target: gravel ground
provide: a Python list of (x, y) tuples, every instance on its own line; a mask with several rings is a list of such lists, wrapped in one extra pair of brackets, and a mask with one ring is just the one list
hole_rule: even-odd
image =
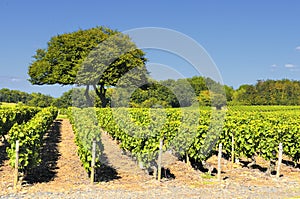
[(73, 190), (69, 192), (60, 193), (44, 192), (30, 193), (32, 194), (24, 193), (13, 194), (9, 195), (0, 197), (1, 199), (16, 198), (47, 198), (51, 199), (62, 198), (69, 198), (73, 199), (86, 198), (131, 198), (131, 199), (138, 198), (167, 198), (165, 199), (174, 198), (300, 198), (300, 190), (291, 191), (287, 193), (280, 188), (272, 187), (248, 187), (233, 185), (226, 187), (216, 187), (212, 189), (210, 188), (193, 189), (189, 188), (177, 187), (157, 188), (146, 191), (138, 191), (116, 190), (107, 190), (99, 188), (93, 187), (88, 187), (84, 189), (77, 190)]

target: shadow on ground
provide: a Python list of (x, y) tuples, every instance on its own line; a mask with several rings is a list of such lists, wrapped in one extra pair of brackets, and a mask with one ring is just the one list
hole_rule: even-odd
[[(122, 178), (118, 175), (118, 174), (115, 168), (114, 168), (110, 166), (105, 164), (106, 163), (101, 163), (101, 166), (97, 168), (96, 167), (95, 174), (95, 181), (98, 182), (107, 182)], [(104, 153), (101, 158), (101, 161), (104, 162), (108, 162), (107, 159), (107, 157)]]
[(242, 167), (246, 167), (254, 169), (257, 169), (261, 172), (265, 173), (268, 169), (267, 167), (263, 167), (257, 164), (254, 164), (249, 167), (250, 166), (248, 165), (252, 163), (250, 161), (246, 161), (240, 160), (240, 162), (242, 165)]
[(173, 173), (172, 174), (169, 168), (166, 168), (162, 167), (161, 174), (161, 179), (165, 178), (168, 179), (175, 179), (176, 177)]
[(300, 170), (300, 164), (298, 164), (292, 161), (288, 160), (282, 160), (282, 163), (286, 165), (287, 166), (294, 167), (295, 168), (299, 168)]
[(36, 183), (47, 182), (52, 181), (56, 174), (57, 165), (57, 161), (60, 155), (58, 149), (58, 144), (61, 140), (61, 131), (60, 133), (61, 120), (56, 120), (51, 127), (48, 132), (44, 137), (44, 145), (41, 150), (41, 154), (42, 160), (41, 164), (37, 167), (31, 170), (26, 176), (24, 180), (26, 182), (31, 184)]
[(196, 170), (198, 170), (202, 172), (203, 173), (209, 173), (213, 175), (217, 173), (217, 169), (215, 168), (211, 165), (207, 163), (205, 164), (207, 165), (203, 165), (202, 162), (195, 161), (194, 159), (190, 159), (191, 166)]
[(3, 166), (4, 162), (4, 161), (8, 160), (8, 158), (7, 154), (6, 149), (9, 145), (9, 143), (5, 140), (1, 143), (0, 141), (0, 169), (1, 171), (1, 166)]

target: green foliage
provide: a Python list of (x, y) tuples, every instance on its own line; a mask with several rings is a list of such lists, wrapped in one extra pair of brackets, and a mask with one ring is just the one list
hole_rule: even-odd
[(226, 85), (224, 86), (226, 97), (227, 102), (229, 102), (233, 100), (234, 90), (233, 88)]
[(265, 80), (267, 81), (260, 80), (254, 85), (242, 85), (233, 95), (233, 100), (241, 103), (245, 105), (300, 105), (300, 81), (293, 81), (284, 79), (282, 80)]
[(284, 147), (284, 153), (294, 161), (296, 162), (300, 159), (299, 140), (299, 127), (300, 123), (298, 111), (292, 109), (292, 107), (280, 107), (271, 107), (259, 110), (259, 107), (243, 107), (245, 109), (228, 111), (224, 125), (223, 132), (221, 135), (220, 139), (227, 153), (231, 153), (231, 139), (233, 135), (235, 138), (235, 149), (236, 147), (235, 155), (238, 157), (247, 157), (249, 158), (254, 155), (259, 155), (267, 160), (276, 159), (279, 143), (282, 142)]
[(31, 169), (37, 166), (41, 161), (40, 150), (43, 145), (43, 137), (56, 117), (58, 112), (56, 108), (51, 107), (47, 108), (44, 108), (33, 117), (28, 122), (20, 124), (16, 123), (14, 125), (10, 130), (8, 134), (9, 138), (8, 143), (9, 141), (10, 146), (7, 150), (8, 156), (10, 160), (10, 164), (14, 167), (15, 161), (15, 155), (16, 141), (19, 140), (19, 168), (22, 172), (26, 173)]
[(31, 98), (26, 104), (30, 106), (35, 106), (45, 108), (43, 107), (48, 107), (52, 105), (54, 99), (53, 98), (53, 97), (39, 93), (32, 93), (31, 96)]
[(25, 103), (31, 99), (31, 98), (30, 94), (16, 90), (12, 90), (5, 88), (4, 88), (0, 90), (0, 101), (3, 102), (16, 103), (20, 102)]
[(151, 109), (124, 109), (120, 108), (116, 109), (110, 109), (97, 109), (97, 114), (99, 121), (99, 125), (112, 135), (113, 138), (119, 140), (121, 143), (121, 148), (126, 151), (130, 151), (139, 161), (144, 163), (148, 167), (150, 163), (157, 155), (157, 151), (159, 147), (159, 139), (163, 136), (161, 131), (163, 127), (162, 126), (162, 121), (164, 121), (163, 114), (161, 115), (158, 114), (152, 115)]
[(211, 100), (211, 104), (214, 108), (215, 106), (217, 110), (221, 110), (223, 106), (224, 108), (226, 105), (226, 96), (225, 96), (222, 94), (216, 93), (212, 93)]
[(6, 135), (11, 128), (15, 123), (20, 124), (21, 124), (24, 122), (26, 122), (32, 118), (40, 109), (31, 107), (21, 106), (15, 106), (13, 107), (9, 107), (1, 108), (0, 111), (0, 136), (2, 136)]
[(193, 158), (197, 160), (206, 160), (211, 154), (213, 148), (210, 144), (215, 144), (218, 139), (217, 127), (213, 125), (211, 127), (209, 122), (211, 116), (210, 111), (188, 110), (172, 109), (124, 109), (118, 108), (120, 109), (97, 109), (97, 115), (99, 120), (99, 124), (109, 132), (113, 138), (119, 140), (121, 143), (121, 147), (123, 150), (130, 151), (139, 161), (143, 163), (145, 167), (149, 167), (156, 159), (158, 154), (159, 144), (160, 139), (164, 139), (164, 150), (171, 150), (180, 156), (182, 156), (187, 153)]
[(202, 90), (197, 98), (197, 100), (201, 106), (211, 106), (210, 93), (208, 90), (204, 90), (203, 92)]
[(140, 108), (138, 107), (143, 108), (167, 108), (171, 106), (165, 101), (159, 100), (156, 98), (152, 97), (144, 101), (140, 104), (131, 103), (131, 106), (134, 108)]
[[(37, 49), (33, 62), (29, 67), (28, 73), (30, 77), (29, 81), (33, 84), (41, 85), (46, 84), (53, 84), (70, 85), (74, 84), (85, 85), (88, 93), (89, 86), (91, 85), (100, 99), (103, 107), (107, 105), (106, 92), (107, 87), (114, 86), (118, 83), (119, 79), (133, 69), (137, 69), (136, 74), (127, 76), (127, 79), (130, 83), (138, 81), (146, 75), (144, 52), (136, 47), (129, 37), (118, 32), (102, 27), (98, 27), (85, 30), (79, 30), (75, 32), (62, 34), (52, 37), (48, 43), (47, 49)], [(88, 94), (86, 95), (89, 105), (91, 105)]]
[[(268, 107), (272, 105), (300, 105), (300, 97), (298, 93), (300, 93), (300, 84), (298, 81), (282, 80), (274, 80), (260, 81), (255, 85), (243, 85), (238, 89), (234, 91), (231, 87), (225, 85), (224, 88), (225, 92), (216, 93), (212, 90), (208, 90), (206, 83), (207, 81), (214, 90), (220, 91), (222, 87), (217, 83), (202, 77), (192, 77), (192, 78), (173, 80), (165, 80), (157, 82), (151, 81), (147, 82), (149, 83), (138, 88), (132, 93), (124, 93), (118, 92), (118, 95), (115, 95), (114, 88), (110, 88), (108, 99), (109, 102), (113, 95), (116, 107), (149, 107), (149, 98), (155, 98), (157, 102), (151, 104), (161, 104), (165, 107), (187, 107), (193, 104), (197, 104), (201, 106), (211, 106), (218, 107), (226, 105), (232, 106), (251, 105), (263, 105)], [(211, 103), (211, 98), (215, 99), (212, 105)], [(189, 82), (188, 86), (185, 81)], [(226, 96), (226, 101), (224, 97), (224, 96)], [(192, 91), (190, 88), (191, 85)]]
[[(63, 93), (63, 95), (55, 100), (54, 104), (56, 107), (65, 108), (72, 107), (76, 107), (81, 108), (88, 107), (89, 105), (86, 98), (85, 97), (85, 88), (73, 88), (68, 91)], [(96, 99), (96, 94), (92, 89), (90, 92), (89, 90), (89, 95), (92, 102), (95, 104), (97, 103)]]
[(194, 90), (196, 95), (196, 96), (200, 95), (201, 91), (208, 90), (208, 89), (205, 78), (203, 77), (193, 76), (195, 77), (189, 78), (187, 80), (190, 84)]
[(75, 135), (75, 141), (78, 147), (78, 154), (83, 165), (86, 171), (91, 171), (92, 151), (92, 143), (94, 139), (96, 143), (96, 158), (95, 163), (96, 167), (100, 167), (100, 157), (103, 152), (103, 146), (101, 142), (101, 130), (98, 125), (98, 122), (96, 116), (95, 110), (92, 108), (78, 109), (80, 108), (71, 108), (71, 106), (68, 110), (68, 115), (74, 131)]
[(86, 30), (79, 30), (71, 33), (67, 33), (59, 35), (53, 36), (48, 43), (47, 49), (37, 49), (36, 54), (33, 56), (34, 60), (29, 67), (28, 73), (30, 77), (29, 81), (33, 84), (41, 85), (46, 84), (60, 84), (65, 85), (74, 84), (76, 79), (77, 73), (83, 60), (88, 56), (89, 52), (99, 45), (102, 41), (109, 37), (109, 35), (113, 34), (116, 32), (102, 27), (97, 27)]
[[(196, 77), (175, 80), (169, 79), (156, 82), (151, 80), (149, 84), (143, 86), (143, 88), (138, 88), (133, 93), (130, 98), (132, 107), (148, 107), (149, 101), (152, 98), (154, 98), (165, 107), (188, 107), (197, 102), (202, 106), (213, 106), (219, 109), (226, 104), (224, 86), (216, 82), (209, 78), (200, 77)], [(233, 91), (233, 89), (227, 86), (225, 87), (226, 93), (226, 97), (231, 100)]]
[(143, 51), (139, 50), (134, 43), (130, 40), (129, 36), (116, 32), (112, 35), (110, 35), (91, 51), (87, 57), (83, 62), (81, 67), (78, 72), (78, 76), (76, 78), (77, 83), (84, 85), (97, 85), (112, 86), (116, 86), (120, 78), (124, 75), (130, 70), (135, 68), (144, 69), (145, 60)]
[(72, 106), (72, 101), (73, 89), (68, 90), (70, 91), (65, 92), (58, 98), (54, 100), (53, 104), (55, 107), (62, 108), (67, 108)]
[[(165, 80), (167, 81), (157, 82), (152, 82), (142, 87), (135, 90), (130, 97), (130, 106), (133, 107), (137, 107), (148, 108), (152, 107), (156, 105), (159, 105), (163, 107), (179, 107), (180, 105), (178, 100), (172, 89), (175, 87), (175, 81), (173, 80)], [(121, 96), (115, 96), (118, 97), (117, 101), (122, 101), (122, 100)], [(121, 106), (116, 106), (119, 107), (123, 107)], [(170, 86), (170, 82), (172, 82), (171, 84)]]
[(226, 106), (226, 97), (222, 94), (220, 94), (208, 91), (209, 90), (203, 90), (205, 91), (201, 91), (200, 94), (197, 99), (199, 103), (199, 105), (204, 106), (211, 106), (216, 107), (217, 110), (219, 110), (223, 107)]
[(0, 90), (0, 100), (1, 102), (18, 103), (23, 103), (30, 106), (46, 107), (51, 106), (54, 100), (54, 98), (48, 95), (46, 95), (39, 93), (34, 93), (28, 94), (28, 93), (16, 90), (10, 90), (6, 88), (4, 88)]
[(223, 111), (205, 110), (177, 109), (97, 109), (97, 116), (99, 121), (99, 125), (106, 129), (111, 134), (113, 138), (119, 140), (123, 149), (129, 151), (148, 167), (157, 156), (160, 138), (164, 138), (164, 150), (171, 150), (183, 158), (186, 154), (190, 157), (199, 162), (207, 160), (212, 154), (218, 143), (222, 142), (225, 152), (231, 154), (232, 135), (235, 137), (235, 156), (250, 158), (255, 155), (259, 155), (267, 160), (276, 159), (279, 143), (282, 142), (284, 147), (284, 153), (296, 163), (300, 158), (300, 144), (299, 139), (300, 125), (299, 114), (291, 107), (275, 107), (271, 107), (260, 110), (256, 107), (244, 107), (244, 109), (238, 110), (230, 107), (235, 110)]

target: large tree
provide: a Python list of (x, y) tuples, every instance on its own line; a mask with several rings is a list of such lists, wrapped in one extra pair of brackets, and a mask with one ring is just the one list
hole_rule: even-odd
[[(144, 52), (136, 47), (128, 36), (116, 31), (103, 27), (97, 27), (85, 30), (79, 30), (75, 32), (62, 34), (52, 37), (48, 43), (47, 49), (38, 49), (34, 56), (34, 60), (29, 67), (28, 73), (30, 77), (29, 81), (33, 84), (39, 85), (50, 84), (72, 85), (76, 84), (86, 86), (86, 90), (85, 94), (87, 99), (88, 104), (92, 104), (89, 95), (89, 89), (91, 85), (102, 102), (102, 108), (107, 105), (106, 90), (108, 87), (118, 85), (119, 79), (125, 76), (127, 80), (122, 83), (136, 84), (136, 81), (140, 81), (146, 77), (146, 73)], [(134, 69), (136, 73), (128, 73)]]

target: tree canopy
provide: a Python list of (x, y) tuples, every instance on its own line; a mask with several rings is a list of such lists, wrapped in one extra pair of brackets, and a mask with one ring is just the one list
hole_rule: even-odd
[(5, 88), (4, 88), (0, 90), (0, 102), (17, 103), (22, 103), (31, 106), (46, 107), (51, 106), (54, 100), (54, 98), (48, 95), (46, 95), (39, 93), (31, 93), (31, 94), (17, 90), (12, 90)]
[(238, 88), (235, 92), (233, 97), (233, 101), (246, 105), (300, 105), (300, 81), (294, 81), (286, 79), (281, 80), (258, 80), (255, 85), (243, 85)]
[[(115, 93), (115, 87), (108, 88), (106, 96), (109, 103), (112, 99), (116, 106), (127, 107), (185, 107), (198, 104), (202, 106), (213, 106), (219, 109), (226, 104), (233, 105), (300, 105), (300, 81), (294, 81), (285, 79), (281, 80), (260, 80), (254, 85), (242, 85), (236, 90), (228, 86), (224, 85), (226, 96), (209, 90), (203, 83), (205, 77), (193, 77), (184, 79), (155, 81), (151, 80), (147, 84), (137, 88), (131, 93), (121, 92)], [(28, 105), (44, 107), (53, 105), (58, 107), (65, 108), (70, 106), (83, 107), (87, 107), (88, 105), (84, 96), (85, 88), (74, 88), (62, 94), (62, 96), (55, 99), (48, 95), (44, 95), (40, 93), (33, 93), (29, 94), (25, 92), (4, 88), (0, 90), (0, 102), (6, 102), (17, 103), (21, 102)], [(96, 106), (101, 106), (101, 102), (94, 90), (89, 90), (89, 96)], [(215, 82), (210, 81), (211, 84), (223, 86)], [(189, 81), (190, 86), (186, 85)]]
[[(164, 107), (187, 107), (197, 103), (203, 106), (213, 106), (219, 109), (226, 105), (226, 98), (232, 99), (233, 89), (227, 86), (224, 90), (227, 90), (228, 96), (225, 96), (225, 92), (221, 92), (224, 86), (220, 84), (209, 78), (194, 76), (195, 77), (174, 80), (172, 79), (158, 81), (154, 81), (146, 86), (146, 88), (142, 89), (137, 89), (132, 93), (131, 98), (131, 105), (134, 107), (145, 107), (157, 105), (159, 104)], [(209, 87), (213, 89), (213, 91), (209, 91)]]
[(136, 68), (139, 71), (127, 81), (139, 80), (147, 75), (145, 65), (146, 59), (142, 50), (138, 49), (128, 36), (117, 31), (102, 27), (98, 27), (85, 30), (80, 30), (70, 33), (66, 33), (52, 37), (48, 43), (47, 49), (37, 49), (36, 54), (33, 56), (34, 60), (29, 67), (28, 73), (30, 77), (29, 81), (33, 84), (39, 85), (48, 84), (53, 84), (70, 85), (77, 84), (86, 86), (86, 93), (87, 101), (91, 102), (89, 95), (89, 86), (92, 86), (102, 103), (102, 106), (106, 106), (107, 100), (105, 95), (107, 87), (116, 85), (119, 79), (132, 69)]

